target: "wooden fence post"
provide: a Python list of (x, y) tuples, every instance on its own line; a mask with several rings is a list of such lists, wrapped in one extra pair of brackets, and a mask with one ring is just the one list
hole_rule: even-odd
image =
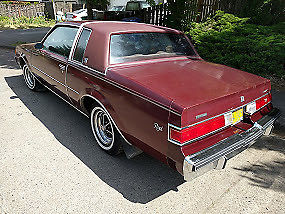
[(197, 5), (197, 10), (198, 14), (196, 20), (196, 22), (200, 22), (201, 21), (202, 13), (201, 15), (203, 7), (203, 1), (205, 0), (198, 0)]

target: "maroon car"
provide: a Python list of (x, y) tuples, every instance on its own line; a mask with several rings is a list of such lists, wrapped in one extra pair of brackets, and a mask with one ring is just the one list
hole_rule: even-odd
[(129, 159), (143, 151), (153, 156), (182, 174), (186, 181), (194, 178), (210, 169), (220, 169), (225, 167), (226, 161), (248, 147), (264, 134), (270, 134), (274, 122), (279, 115), (279, 111), (272, 106), (270, 81), (261, 77), (222, 65), (206, 62), (198, 55), (190, 41), (182, 32), (172, 29), (147, 24), (116, 22), (95, 22), (61, 23), (54, 26), (43, 39), (40, 43), (26, 44), (21, 45), (16, 48), (16, 60), (23, 70), (24, 79), (28, 88), (34, 91), (38, 91), (45, 87), (52, 91), (78, 110), (90, 118), (93, 134), (98, 145), (109, 154), (114, 155), (124, 151)]

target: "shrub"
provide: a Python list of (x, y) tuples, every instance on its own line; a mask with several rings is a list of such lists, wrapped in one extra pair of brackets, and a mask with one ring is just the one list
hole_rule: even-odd
[(277, 25), (269, 26), (265, 26), (250, 24), (248, 22), (248, 18), (243, 18), (235, 17), (234, 15), (225, 13), (221, 11), (217, 11), (213, 17), (202, 23), (195, 23), (191, 24), (191, 29), (186, 33), (189, 34), (201, 57), (209, 61), (226, 65), (249, 72), (265, 76), (270, 75), (285, 76), (284, 66), (285, 58), (285, 40), (284, 31), (285, 23), (280, 23)]
[(52, 20), (47, 20), (43, 17), (31, 17), (31, 18), (23, 16), (16, 18), (14, 17), (0, 16), (0, 28), (8, 29), (11, 28), (13, 29), (18, 28), (26, 28), (45, 27), (50, 27), (54, 25), (56, 21)]
[(250, 17), (250, 22), (255, 24), (270, 25), (275, 24), (279, 22), (284, 21), (284, 13), (285, 1), (283, 0), (249, 0), (243, 2), (239, 16), (244, 17)]

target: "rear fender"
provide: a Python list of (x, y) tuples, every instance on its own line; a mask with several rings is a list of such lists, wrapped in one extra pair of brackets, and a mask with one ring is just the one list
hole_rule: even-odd
[(81, 97), (80, 101), (80, 105), (83, 110), (86, 111), (86, 109), (84, 106), (83, 102), (86, 97), (88, 97), (94, 100), (96, 104), (104, 109), (107, 113), (111, 119), (114, 125), (121, 136), (129, 145), (132, 145), (124, 136), (122, 132), (123, 132), (124, 128), (120, 120), (118, 115), (117, 115), (115, 110), (110, 103), (102, 94), (97, 91), (93, 90), (95, 91), (90, 92), (90, 94), (86, 94)]

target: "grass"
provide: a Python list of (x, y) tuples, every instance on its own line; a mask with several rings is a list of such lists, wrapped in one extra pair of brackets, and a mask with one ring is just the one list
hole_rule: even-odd
[(0, 28), (1, 30), (12, 29), (25, 29), (43, 27), (51, 27), (55, 24), (55, 20), (47, 20), (43, 17), (31, 17), (31, 18), (23, 16), (18, 18), (11, 17), (5, 16), (0, 16)]

